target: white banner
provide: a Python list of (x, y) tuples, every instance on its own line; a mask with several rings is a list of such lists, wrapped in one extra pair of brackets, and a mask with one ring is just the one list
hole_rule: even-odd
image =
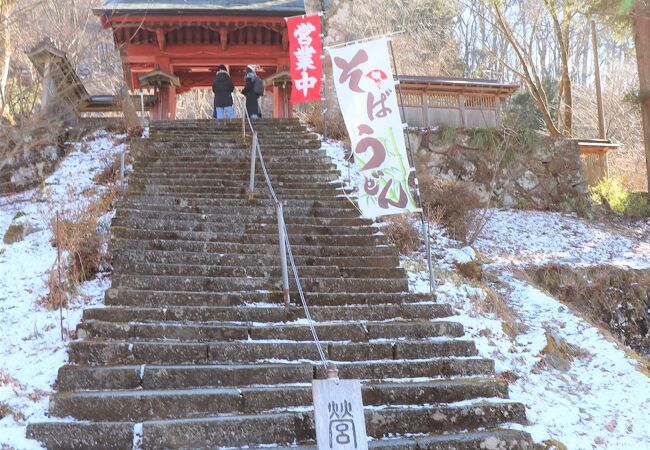
[(415, 211), (416, 206), (408, 186), (408, 181), (411, 170), (407, 156), (405, 141), (395, 85), (385, 38), (328, 50), (332, 59), (333, 77), (340, 106), (351, 141), (354, 161), (364, 178), (364, 183), (359, 188), (359, 207), (364, 216), (369, 218)]

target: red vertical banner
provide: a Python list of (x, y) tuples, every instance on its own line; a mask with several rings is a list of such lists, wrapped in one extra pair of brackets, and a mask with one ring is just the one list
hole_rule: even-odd
[(286, 18), (288, 30), (290, 55), (290, 69), (292, 84), (291, 103), (298, 103), (308, 101), (321, 101), (321, 89), (323, 72), (322, 59), (321, 20), (319, 15)]

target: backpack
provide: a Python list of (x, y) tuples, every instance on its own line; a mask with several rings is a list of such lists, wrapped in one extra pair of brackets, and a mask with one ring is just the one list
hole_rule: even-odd
[(253, 91), (256, 95), (261, 96), (263, 96), (265, 91), (265, 86), (264, 82), (259, 76), (255, 76), (255, 78), (253, 81)]

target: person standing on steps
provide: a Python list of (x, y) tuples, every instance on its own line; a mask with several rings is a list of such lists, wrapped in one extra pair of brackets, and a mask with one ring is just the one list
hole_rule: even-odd
[(246, 98), (246, 109), (251, 119), (256, 119), (261, 117), (261, 114), (259, 104), (259, 98), (264, 94), (264, 83), (262, 79), (258, 77), (252, 65), (246, 67), (245, 82), (245, 86), (241, 92)]
[(218, 70), (212, 84), (212, 88), (214, 95), (214, 106), (213, 117), (219, 120), (226, 119), (230, 120), (234, 118), (233, 101), (232, 94), (234, 90), (234, 86), (230, 76), (228, 73), (225, 65), (222, 64), (218, 66)]

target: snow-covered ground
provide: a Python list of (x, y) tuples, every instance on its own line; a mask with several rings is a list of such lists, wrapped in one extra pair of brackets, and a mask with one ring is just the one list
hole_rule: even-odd
[[(624, 348), (601, 330), (575, 314), (559, 301), (526, 282), (515, 277), (516, 269), (527, 265), (558, 263), (569, 266), (586, 266), (596, 264), (609, 264), (621, 267), (650, 268), (650, 249), (647, 242), (634, 237), (641, 227), (644, 235), (650, 232), (650, 224), (641, 222), (629, 233), (621, 233), (604, 224), (591, 223), (568, 214), (505, 210), (494, 210), (490, 221), (475, 246), (484, 262), (484, 270), (492, 272), (501, 282), (497, 291), (526, 328), (513, 338), (503, 331), (504, 322), (480, 306), (487, 297), (484, 290), (461, 280), (453, 267), (454, 260), (463, 263), (472, 259), (474, 251), (446, 238), (440, 229), (434, 230), (435, 249), (442, 280), (436, 291), (439, 301), (452, 304), (461, 314), (455, 318), (465, 326), (467, 335), (475, 340), (481, 355), (496, 360), (497, 371), (510, 373), (510, 398), (526, 405), (529, 426), (512, 425), (530, 433), (537, 443), (554, 438), (572, 449), (650, 450), (650, 378), (642, 372), (642, 364), (626, 353)], [(568, 370), (564, 372), (544, 364), (542, 350), (547, 344), (547, 331), (580, 349), (584, 354), (574, 360)], [(404, 259), (406, 268), (412, 268), (409, 274), (412, 291), (428, 292), (427, 273), (419, 256)]]
[[(609, 265), (641, 269), (650, 268), (650, 220), (627, 226), (585, 221), (572, 214), (494, 209), (486, 226), (473, 249), (447, 238), (441, 228), (432, 228), (433, 250), (439, 282), (436, 291), (438, 301), (452, 304), (460, 314), (454, 318), (464, 325), (468, 336), (474, 339), (481, 355), (495, 360), (497, 371), (509, 374), (511, 399), (526, 404), (529, 425), (510, 425), (528, 431), (537, 443), (556, 438), (571, 450), (596, 449), (621, 450), (650, 450), (650, 378), (641, 371), (643, 365), (626, 353), (624, 348), (601, 330), (579, 317), (557, 300), (515, 276), (516, 270), (529, 265), (556, 263), (570, 266)], [(485, 312), (486, 289), (461, 278), (454, 266), (454, 262), (465, 263), (478, 257), (484, 261), (484, 269), (498, 278), (500, 283), (491, 287), (496, 289), (516, 318), (526, 325), (515, 337), (504, 332), (504, 322), (493, 314)], [(547, 344), (547, 332), (580, 349), (581, 353), (564, 372), (544, 364), (542, 351)], [(428, 273), (423, 256), (417, 253), (403, 259), (412, 292), (429, 292)], [(347, 182), (347, 165), (343, 158), (341, 145), (331, 141), (323, 144), (343, 175), (340, 180)], [(350, 187), (361, 184), (353, 166)]]
[(502, 265), (521, 265), (555, 263), (586, 266), (606, 264), (641, 269), (650, 268), (650, 221), (639, 221), (637, 226), (627, 228), (588, 222), (571, 214), (548, 212), (506, 210), (494, 209), (488, 222), (476, 244), (477, 248), (496, 263)]
[[(52, 205), (69, 204), (73, 201), (79, 208), (98, 198), (106, 187), (95, 186), (94, 177), (124, 149), (125, 144), (116, 144), (115, 138), (121, 141), (123, 136), (102, 132), (98, 132), (76, 145), (56, 170), (45, 182), (45, 187), (8, 197), (0, 197), (0, 329), (0, 407), (9, 408), (11, 412), (0, 421), (0, 448), (30, 449), (40, 448), (36, 442), (25, 440), (25, 426), (28, 421), (44, 418), (48, 403), (48, 395), (56, 378), (58, 368), (67, 362), (67, 340), (61, 339), (61, 319), (59, 310), (49, 311), (38, 305), (38, 300), (47, 295), (45, 280), (56, 259), (56, 249), (51, 245), (52, 235), (47, 226), (47, 218), (51, 215)], [(63, 325), (66, 336), (75, 329), (84, 307), (101, 303), (104, 291), (110, 286), (110, 280), (103, 274), (81, 285), (76, 296), (63, 311)], [(37, 231), (29, 235), (22, 241), (9, 245), (3, 244), (1, 239), (18, 211), (22, 213)], [(100, 226), (107, 230), (111, 217), (110, 213), (100, 218)]]

